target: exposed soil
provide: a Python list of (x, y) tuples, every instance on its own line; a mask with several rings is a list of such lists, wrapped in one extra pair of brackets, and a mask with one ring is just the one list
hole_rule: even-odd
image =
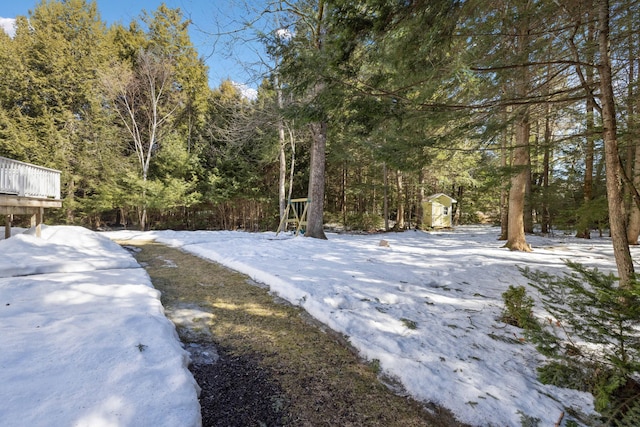
[(200, 400), (203, 426), (226, 426), (233, 427), (256, 426), (282, 426), (287, 425), (288, 412), (288, 403), (282, 390), (272, 378), (271, 373), (260, 365), (258, 356), (250, 355), (235, 355), (227, 350), (218, 348), (219, 359), (213, 364), (192, 363), (190, 369), (202, 390)]
[(381, 377), (377, 363), (366, 363), (360, 359), (345, 338), (315, 321), (302, 310), (284, 302), (247, 277), (216, 264), (171, 248), (153, 243), (132, 245), (128, 242), (121, 242), (134, 251), (136, 258), (147, 270), (155, 287), (162, 292), (162, 301), (168, 317), (175, 323), (180, 337), (192, 359), (190, 368), (202, 390), (200, 397), (203, 426), (429, 426), (442, 427), (461, 426), (447, 410), (434, 406), (426, 406), (408, 397), (392, 379)]

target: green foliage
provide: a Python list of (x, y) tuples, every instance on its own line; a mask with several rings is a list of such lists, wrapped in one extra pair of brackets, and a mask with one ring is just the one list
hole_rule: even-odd
[(538, 427), (540, 422), (539, 418), (532, 417), (520, 411), (519, 410), (521, 427)]
[[(521, 269), (522, 273), (540, 293), (544, 307), (556, 319), (550, 321), (546, 328), (546, 335), (537, 335), (541, 342), (547, 341), (548, 354), (558, 360), (540, 369), (541, 381), (560, 386), (585, 388), (594, 395), (596, 409), (612, 419), (620, 419), (630, 406), (636, 405), (640, 395), (634, 376), (640, 371), (640, 339), (637, 328), (640, 317), (639, 295), (637, 282), (633, 282), (630, 287), (620, 287), (615, 276), (603, 273), (596, 269), (589, 269), (577, 263), (566, 261), (567, 265), (572, 271), (560, 277), (544, 272)], [(628, 398), (633, 401), (621, 406)], [(628, 389), (634, 390), (629, 396)]]
[(564, 206), (562, 210), (559, 214), (556, 222), (558, 226), (564, 229), (579, 230), (597, 229), (601, 230), (607, 226), (608, 222), (608, 208), (606, 196), (602, 196), (588, 202), (583, 202), (580, 206), (570, 205)]
[(417, 324), (418, 323), (410, 319), (404, 318), (400, 318), (401, 321), (407, 329), (414, 330), (418, 328)]
[(548, 384), (584, 391), (589, 391), (593, 389), (593, 377), (592, 375), (593, 369), (586, 369), (577, 364), (570, 363), (554, 360), (538, 368), (538, 379), (544, 384)]
[(381, 364), (379, 359), (372, 359), (369, 366), (376, 375), (380, 374), (382, 371)]
[(622, 403), (624, 410), (622, 415), (614, 418), (605, 418), (604, 423), (618, 427), (637, 427), (640, 423), (640, 395), (639, 397), (637, 389), (633, 395), (627, 400)]
[(511, 285), (502, 295), (505, 306), (505, 310), (502, 316), (502, 321), (517, 327), (525, 329), (540, 329), (537, 321), (533, 315), (534, 300), (526, 294), (526, 290), (524, 286), (520, 286), (516, 287)]
[(356, 213), (352, 213), (347, 216), (346, 221), (345, 227), (350, 230), (355, 230), (371, 232), (372, 231), (376, 231), (382, 228), (384, 224), (383, 219), (380, 215), (363, 213), (362, 214)]

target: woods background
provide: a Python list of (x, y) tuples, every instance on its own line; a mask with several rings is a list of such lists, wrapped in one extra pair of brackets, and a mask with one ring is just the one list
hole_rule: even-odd
[[(397, 229), (421, 227), (421, 200), (433, 193), (443, 192), (457, 199), (455, 223), (493, 222), (503, 224), (503, 237), (513, 249), (525, 249), (524, 232), (566, 229), (588, 238), (590, 229), (611, 227), (608, 196), (618, 188), (623, 228), (630, 244), (636, 243), (640, 229), (640, 212), (633, 200), (640, 177), (640, 153), (638, 149), (639, 9), (637, 1), (574, 0), (559, 2), (543, 0), (482, 1), (416, 0), (406, 2), (331, 0), (272, 1), (262, 13), (274, 23), (271, 33), (253, 31), (249, 15), (243, 31), (264, 44), (269, 73), (263, 76), (256, 99), (247, 99), (230, 80), (210, 89), (206, 67), (190, 40), (184, 11), (163, 6), (143, 13), (128, 25), (105, 25), (94, 2), (82, 0), (42, 1), (25, 17), (18, 17), (14, 38), (0, 32), (0, 155), (62, 170), (64, 206), (55, 221), (97, 227), (276, 230), (287, 197), (311, 197), (310, 225), (331, 223), (351, 229), (374, 230), (389, 224)], [(615, 149), (607, 165), (606, 147)]]

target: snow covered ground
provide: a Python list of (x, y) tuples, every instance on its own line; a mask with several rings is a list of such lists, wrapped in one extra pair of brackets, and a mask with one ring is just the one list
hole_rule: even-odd
[[(270, 286), (271, 291), (299, 306), (337, 331), (343, 332), (367, 359), (378, 360), (386, 374), (397, 378), (416, 399), (438, 403), (452, 410), (460, 420), (474, 425), (519, 426), (524, 416), (539, 419), (539, 426), (555, 425), (565, 406), (592, 411), (591, 395), (538, 383), (535, 370), (541, 360), (531, 345), (519, 341), (522, 332), (499, 321), (503, 306), (501, 294), (511, 285), (527, 284), (515, 266), (526, 266), (560, 272), (567, 258), (607, 271), (615, 267), (609, 239), (578, 240), (568, 236), (528, 237), (534, 253), (509, 252), (496, 240), (497, 228), (476, 226), (435, 233), (410, 232), (375, 235), (329, 235), (328, 242), (283, 234), (197, 231), (111, 232), (100, 235), (78, 227), (44, 227), (42, 240), (26, 231), (0, 243), (0, 426), (196, 426), (200, 424), (197, 387), (186, 367), (187, 358), (144, 270), (110, 238), (156, 240), (237, 269)], [(389, 247), (379, 246), (381, 238), (389, 242)], [(543, 318), (546, 314), (537, 306), (537, 314)]]
[(0, 425), (8, 427), (66, 426), (107, 427), (141, 426), (196, 427), (201, 424), (196, 382), (187, 368), (188, 356), (181, 346), (173, 325), (164, 315), (158, 291), (153, 288), (147, 274), (125, 250), (107, 238), (80, 227), (57, 227), (44, 227), (40, 240), (28, 231), (0, 241)]
[[(528, 266), (558, 273), (565, 270), (564, 258), (609, 271), (615, 267), (609, 239), (578, 240), (568, 236), (549, 238), (529, 236), (534, 253), (509, 252), (497, 239), (499, 229), (482, 226), (470, 226), (434, 233), (410, 232), (375, 235), (329, 235), (327, 241), (270, 233), (218, 232), (209, 231), (179, 232), (171, 231), (139, 232), (127, 231), (106, 233), (110, 238), (155, 240), (224, 264), (270, 286), (271, 291), (293, 303), (304, 307), (309, 313), (335, 330), (344, 333), (367, 359), (378, 360), (385, 373), (399, 380), (410, 394), (420, 400), (438, 403), (450, 409), (460, 420), (474, 425), (519, 426), (524, 418), (539, 419), (539, 426), (554, 426), (565, 407), (575, 407), (588, 414), (593, 408), (591, 395), (538, 383), (535, 370), (542, 359), (530, 344), (520, 342), (521, 331), (499, 321), (503, 306), (501, 294), (511, 285), (527, 285), (515, 266)], [(379, 246), (380, 239), (389, 241), (389, 247)], [(537, 306), (537, 315), (544, 317), (543, 309)]]

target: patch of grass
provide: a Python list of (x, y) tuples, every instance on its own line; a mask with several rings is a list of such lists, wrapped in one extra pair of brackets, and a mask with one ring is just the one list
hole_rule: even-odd
[[(429, 426), (440, 427), (461, 426), (447, 410), (430, 407), (429, 411), (416, 401), (394, 394), (379, 381), (375, 362), (368, 364), (359, 359), (344, 337), (315, 321), (303, 309), (279, 302), (266, 290), (248, 283), (247, 277), (216, 264), (171, 248), (154, 243), (138, 244), (142, 250), (135, 254), (138, 261), (144, 263), (155, 287), (160, 290), (162, 303), (169, 311), (172, 307), (192, 303), (213, 314), (208, 324), (213, 342), (234, 354), (259, 355), (261, 367), (268, 371), (285, 394), (274, 400), (273, 405), (288, 402), (288, 426), (315, 425), (388, 426)], [(176, 268), (165, 268), (167, 258), (175, 264)], [(187, 332), (178, 328), (179, 335), (184, 338)]]
[(417, 323), (414, 321), (410, 319), (404, 318), (399, 319), (401, 320), (405, 327), (411, 330), (414, 330), (418, 328)]
[(378, 359), (374, 359), (370, 362), (370, 366), (373, 371), (376, 375), (380, 373), (381, 373), (382, 369), (381, 370), (380, 360)]

